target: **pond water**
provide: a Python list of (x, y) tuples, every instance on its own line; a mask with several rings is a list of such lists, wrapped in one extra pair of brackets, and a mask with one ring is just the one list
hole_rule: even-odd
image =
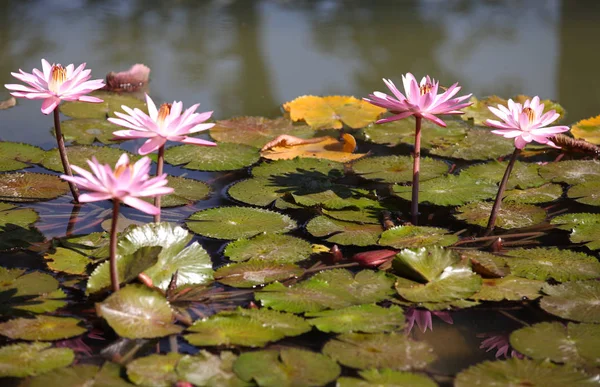
[[(430, 73), (446, 86), (459, 81), (463, 91), (481, 98), (492, 95), (508, 98), (520, 94), (533, 95), (559, 102), (567, 113), (564, 125), (600, 114), (600, 77), (596, 76), (600, 54), (595, 48), (600, 34), (600, 2), (548, 0), (536, 1), (501, 0), (484, 2), (475, 0), (438, 1), (268, 0), (161, 1), (157, 0), (105, 1), (84, 0), (23, 2), (17, 0), (0, 2), (0, 83), (16, 83), (10, 72), (40, 68), (40, 58), (65, 64), (86, 62), (95, 79), (141, 62), (151, 68), (149, 91), (155, 101), (182, 100), (185, 107), (201, 102), (200, 111), (213, 110), (216, 121), (241, 116), (280, 117), (282, 104), (303, 95), (351, 95), (361, 98), (376, 90), (386, 91), (381, 78), (390, 78), (399, 84), (401, 75), (411, 71), (417, 78)], [(494, 359), (495, 350), (487, 353), (479, 348), (483, 340), (496, 334), (505, 336), (524, 325), (522, 321), (555, 321), (531, 302), (524, 306), (501, 302), (502, 310), (484, 307), (453, 311), (451, 324), (433, 315), (433, 329), (424, 333), (414, 327), (412, 337), (431, 346), (438, 359), (425, 369), (440, 385), (451, 385), (454, 374), (480, 361)], [(110, 217), (110, 202), (83, 206), (74, 231), (66, 225), (71, 209), (69, 195), (55, 200), (26, 205), (41, 215), (36, 225), (49, 238), (103, 230), (99, 222)], [(0, 112), (0, 141), (26, 142), (47, 150), (56, 147), (50, 117), (40, 114), (38, 102), (19, 100), (17, 106)], [(163, 220), (183, 223), (190, 214), (207, 207), (237, 204), (225, 194), (231, 184), (249, 176), (246, 169), (230, 172), (202, 172), (166, 164), (165, 172), (209, 182), (214, 194), (192, 206), (164, 210)], [(21, 251), (0, 255), (0, 265), (7, 267), (46, 269), (36, 252)], [(465, 225), (449, 219), (454, 207), (434, 207), (425, 214), (438, 226), (458, 231)], [(212, 257), (215, 268), (226, 262), (223, 240), (195, 237)], [(314, 332), (281, 343), (303, 346), (319, 352), (322, 344), (333, 336)], [(568, 233), (557, 233), (540, 240), (551, 245), (569, 245)], [(390, 154), (399, 150), (409, 156), (410, 147), (393, 148), (374, 144), (375, 155)], [(593, 207), (571, 202), (558, 211), (597, 212)], [(127, 207), (122, 213), (132, 220), (151, 222), (151, 218)], [(300, 229), (292, 233), (317, 244), (324, 241)], [(143, 142), (127, 141), (117, 147), (134, 152)], [(317, 213), (293, 214), (301, 225)], [(181, 338), (179, 342), (182, 351), (196, 351)], [(105, 345), (86, 339), (96, 352)], [(347, 255), (365, 249), (344, 246)], [(81, 288), (75, 287), (68, 295), (82, 297)], [(596, 253), (579, 246), (575, 250), (598, 257)], [(242, 295), (235, 303), (246, 305), (250, 297)], [(345, 367), (342, 374), (355, 377), (357, 372)], [(48, 173), (40, 165), (27, 170)], [(170, 347), (166, 339), (159, 346), (166, 352)], [(359, 142), (359, 151), (368, 151), (364, 142)], [(75, 316), (89, 315), (89, 311), (76, 311)], [(408, 213), (408, 204), (402, 203), (400, 210)], [(530, 161), (553, 160), (536, 156)], [(367, 188), (382, 190), (375, 182)], [(128, 349), (119, 348), (113, 351), (122, 354)], [(0, 101), (9, 95), (2, 90)], [(147, 346), (141, 353), (151, 353)]]

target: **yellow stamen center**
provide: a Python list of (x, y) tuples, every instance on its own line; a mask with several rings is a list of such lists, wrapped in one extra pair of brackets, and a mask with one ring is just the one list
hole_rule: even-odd
[(132, 166), (128, 163), (126, 164), (120, 165), (115, 168), (114, 172), (114, 176), (117, 178), (119, 178), (126, 170), (131, 169), (132, 169)]
[(166, 118), (170, 113), (172, 104), (166, 103), (165, 103), (160, 106), (158, 113), (157, 119), (157, 123), (161, 126)]
[(67, 77), (67, 73), (66, 69), (61, 66), (60, 64), (52, 65), (50, 79), (48, 86), (50, 91), (57, 92), (62, 84), (66, 81)]
[(528, 107), (527, 107), (523, 109), (523, 114), (524, 112), (527, 116), (530, 124), (535, 120), (535, 114), (534, 110)]
[(426, 94), (432, 91), (433, 85), (429, 83), (423, 84), (425, 85), (420, 86), (420, 94), (421, 96)]

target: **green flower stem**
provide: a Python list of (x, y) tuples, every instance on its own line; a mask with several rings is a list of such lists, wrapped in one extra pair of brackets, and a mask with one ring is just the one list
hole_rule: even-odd
[(418, 204), (419, 182), (420, 160), (421, 136), (421, 117), (415, 117), (416, 122), (415, 133), (414, 156), (413, 170), (412, 193), (411, 204), (412, 224), (416, 226), (418, 223)]
[(498, 213), (500, 209), (501, 204), (502, 200), (510, 174), (514, 166), (517, 157), (520, 152), (520, 148), (515, 148), (515, 149), (511, 157), (501, 182), (499, 188), (490, 216), (486, 230), (484, 234), (486, 236), (490, 235), (493, 231)]
[[(69, 176), (73, 176), (70, 165), (67, 155), (63, 137), (60, 125), (60, 120), (58, 108), (55, 108), (53, 112), (54, 118), (54, 122), (55, 134), (57, 141), (58, 148), (61, 160), (65, 174)], [(74, 199), (74, 203), (79, 203), (79, 191), (77, 187), (74, 183), (68, 182), (71, 191)]]
[[(158, 151), (157, 168), (156, 176), (159, 176), (163, 174), (164, 160), (164, 150), (165, 152), (164, 145), (160, 147), (159, 147)], [(161, 196), (159, 195), (154, 197), (154, 204), (160, 211), (161, 205)], [(154, 215), (154, 221), (155, 223), (159, 223), (161, 219), (161, 215), (160, 212), (156, 215)]]
[(113, 210), (111, 226), (110, 241), (110, 274), (113, 291), (115, 292), (119, 290), (119, 278), (118, 273), (116, 255), (117, 257), (117, 227), (119, 211), (120, 201), (116, 199), (113, 199)]

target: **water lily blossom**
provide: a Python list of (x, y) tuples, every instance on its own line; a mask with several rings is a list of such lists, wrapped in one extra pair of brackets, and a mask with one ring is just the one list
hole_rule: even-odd
[(540, 98), (537, 95), (530, 100), (526, 100), (523, 104), (517, 103), (510, 99), (508, 101), (508, 107), (499, 104), (497, 108), (490, 106), (488, 109), (502, 121), (486, 119), (485, 125), (496, 128), (498, 129), (491, 132), (507, 138), (515, 138), (515, 148), (523, 149), (527, 143), (533, 141), (553, 147), (558, 148), (549, 138), (556, 134), (568, 131), (569, 126), (547, 126), (559, 118), (560, 115), (554, 109), (544, 113), (544, 104), (540, 103)]

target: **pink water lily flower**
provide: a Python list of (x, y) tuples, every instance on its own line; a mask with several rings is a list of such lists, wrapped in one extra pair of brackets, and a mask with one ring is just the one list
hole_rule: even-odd
[(200, 104), (196, 104), (187, 109), (182, 114), (183, 106), (182, 102), (175, 101), (171, 104), (164, 104), (158, 109), (151, 98), (146, 94), (146, 98), (149, 115), (138, 109), (132, 109), (126, 106), (121, 107), (127, 114), (115, 112), (118, 118), (108, 118), (110, 122), (130, 129), (113, 132), (116, 139), (128, 139), (149, 138), (139, 150), (139, 154), (146, 155), (164, 146), (167, 140), (203, 146), (217, 146), (212, 142), (188, 136), (186, 135), (209, 129), (215, 125), (211, 123), (202, 123), (211, 117), (212, 111), (200, 113), (194, 113)]
[(545, 144), (555, 148), (560, 148), (553, 142), (547, 138), (555, 134), (565, 132), (569, 130), (569, 126), (547, 126), (559, 118), (560, 115), (553, 109), (543, 114), (544, 108), (544, 104), (540, 103), (540, 98), (536, 95), (533, 99), (525, 101), (523, 105), (515, 102), (511, 99), (508, 100), (508, 107), (501, 105), (496, 108), (490, 106), (489, 109), (493, 114), (500, 118), (502, 122), (495, 120), (486, 120), (485, 125), (500, 129), (491, 131), (506, 138), (515, 138), (515, 147), (522, 150), (530, 141), (535, 141), (541, 144)]
[(94, 80), (89, 80), (91, 77), (91, 70), (85, 68), (86, 64), (84, 63), (75, 68), (73, 64), (64, 67), (59, 64), (54, 64), (50, 65), (48, 61), (42, 58), (42, 71), (34, 68), (31, 74), (20, 70), (19, 73), (10, 73), (16, 78), (30, 85), (26, 86), (19, 84), (6, 84), (5, 87), (12, 91), (10, 95), (31, 99), (43, 99), (41, 110), (44, 114), (51, 114), (59, 104), (61, 100), (68, 101), (80, 101), (96, 103), (103, 102), (103, 100), (98, 98), (85, 95), (93, 91), (104, 87), (104, 81), (100, 79)]
[(423, 77), (419, 84), (415, 78), (411, 73), (402, 76), (405, 91), (405, 95), (400, 92), (391, 80), (387, 79), (383, 79), (384, 82), (396, 98), (377, 91), (369, 95), (370, 98), (364, 98), (364, 100), (374, 105), (387, 109), (395, 115), (378, 120), (377, 123), (383, 123), (402, 119), (410, 116), (421, 117), (429, 120), (442, 127), (446, 127), (446, 123), (435, 115), (449, 115), (464, 114), (459, 110), (472, 104), (464, 101), (470, 98), (471, 94), (453, 98), (461, 89), (456, 82), (442, 93), (438, 95), (439, 83), (429, 76)]
[(62, 179), (73, 183), (90, 192), (81, 194), (79, 198), (80, 202), (92, 202), (110, 199), (120, 201), (145, 213), (152, 215), (159, 213), (160, 209), (138, 198), (141, 197), (153, 197), (173, 193), (173, 188), (166, 187), (167, 182), (166, 174), (151, 178), (149, 174), (151, 160), (146, 156), (131, 166), (127, 154), (123, 154), (119, 159), (113, 172), (109, 165), (101, 165), (95, 157), (87, 161), (93, 174), (73, 164), (72, 169), (82, 176), (73, 176), (61, 175)]

